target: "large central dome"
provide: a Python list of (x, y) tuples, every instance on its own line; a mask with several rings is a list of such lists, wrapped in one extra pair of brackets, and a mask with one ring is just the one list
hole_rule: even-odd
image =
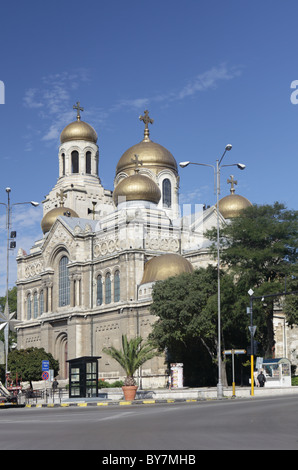
[(152, 142), (151, 140), (147, 141), (143, 141), (131, 147), (123, 154), (118, 163), (116, 169), (116, 174), (123, 172), (130, 174), (134, 174), (135, 165), (132, 161), (135, 157), (137, 155), (145, 168), (152, 169), (155, 173), (159, 173), (162, 169), (168, 168), (177, 172), (177, 164), (175, 159), (171, 153), (165, 148), (159, 144)]
[(149, 135), (148, 123), (153, 123), (153, 120), (149, 118), (148, 111), (145, 111), (145, 116), (140, 116), (140, 118), (145, 124), (144, 139), (139, 143), (134, 145), (124, 152), (117, 165), (116, 170), (116, 176), (122, 171), (128, 175), (134, 174), (135, 166), (134, 159), (137, 154), (140, 162), (142, 162), (142, 167), (152, 170), (153, 172), (157, 174), (164, 169), (170, 169), (178, 173), (176, 160), (173, 156), (165, 147), (150, 140)]

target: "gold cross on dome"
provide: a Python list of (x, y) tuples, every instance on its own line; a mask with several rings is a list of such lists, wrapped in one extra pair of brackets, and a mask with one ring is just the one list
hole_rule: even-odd
[(68, 198), (67, 197), (67, 196), (62, 189), (61, 189), (59, 193), (56, 193), (56, 195), (59, 199), (60, 197), (60, 205), (61, 207), (64, 206), (64, 199)]
[(149, 137), (149, 123), (152, 124), (154, 123), (154, 120), (149, 117), (149, 111), (147, 110), (144, 111), (144, 116), (140, 115), (139, 117), (140, 121), (143, 121), (145, 125), (144, 136), (144, 140), (146, 141), (150, 140)]
[(140, 171), (139, 170), (138, 166), (142, 166), (143, 164), (143, 163), (140, 159), (139, 161), (139, 157), (136, 153), (135, 155), (135, 159), (131, 159), (132, 163), (136, 164), (135, 165), (135, 171), (136, 173)]
[(79, 122), (81, 117), (80, 115), (80, 111), (84, 111), (84, 108), (82, 107), (80, 107), (80, 102), (77, 102), (76, 105), (73, 105), (73, 109), (76, 109), (77, 111), (77, 119)]
[(230, 191), (232, 194), (235, 193), (235, 189), (234, 185), (237, 185), (237, 180), (234, 180), (234, 176), (232, 175), (230, 175), (230, 179), (227, 180), (227, 183), (230, 184), (231, 184), (231, 188)]
[(149, 111), (147, 110), (144, 111), (144, 116), (140, 116), (139, 119), (144, 122), (145, 126), (145, 129), (148, 129), (148, 125), (149, 123), (152, 124), (154, 123), (154, 120), (149, 117)]

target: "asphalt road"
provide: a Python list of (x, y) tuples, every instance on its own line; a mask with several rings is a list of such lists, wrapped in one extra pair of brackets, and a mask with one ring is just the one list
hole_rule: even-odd
[(0, 409), (0, 436), (1, 450), (130, 450), (245, 450), (298, 450), (298, 397), (284, 396), (282, 397), (205, 401), (193, 403), (179, 403), (139, 405), (73, 407), (5, 409)]

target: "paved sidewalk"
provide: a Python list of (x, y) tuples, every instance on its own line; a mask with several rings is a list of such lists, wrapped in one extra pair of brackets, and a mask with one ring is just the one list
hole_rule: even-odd
[[(53, 398), (48, 396), (46, 400), (41, 398), (25, 400), (17, 405), (10, 404), (2, 405), (3, 408), (20, 406), (29, 408), (44, 407), (67, 407), (106, 406), (117, 405), (121, 406), (130, 405), (145, 405), (163, 403), (190, 402), (197, 402), (205, 400), (217, 400), (217, 391), (216, 387), (204, 388), (159, 389), (155, 390), (138, 390), (135, 401), (125, 401), (121, 389), (101, 389), (98, 397), (86, 398), (70, 398), (65, 394), (59, 398), (58, 394)], [(298, 394), (298, 387), (266, 387), (262, 388), (254, 387), (254, 395), (252, 396), (250, 387), (236, 387), (234, 397), (232, 387), (223, 388), (223, 399), (252, 398), (250, 399), (272, 396), (282, 396)]]

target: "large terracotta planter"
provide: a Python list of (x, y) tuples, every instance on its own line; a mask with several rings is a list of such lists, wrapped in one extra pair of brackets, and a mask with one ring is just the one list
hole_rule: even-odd
[(135, 398), (138, 386), (122, 386), (122, 388), (124, 395), (125, 400), (130, 401), (134, 400)]

